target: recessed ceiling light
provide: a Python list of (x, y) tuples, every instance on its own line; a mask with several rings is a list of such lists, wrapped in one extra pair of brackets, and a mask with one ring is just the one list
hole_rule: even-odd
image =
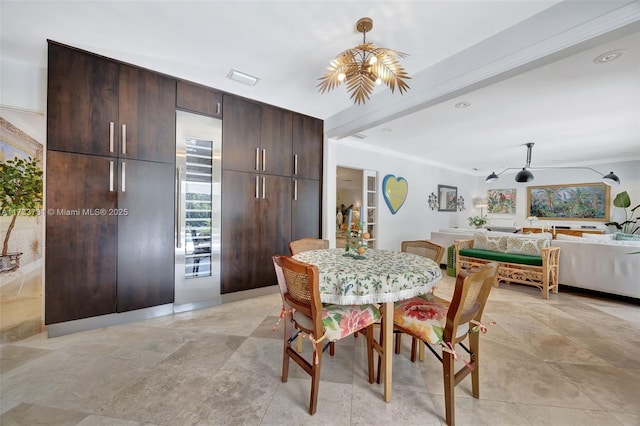
[(367, 135), (360, 133), (355, 133), (357, 134), (353, 134), (352, 137), (359, 139), (366, 139), (367, 137)]
[(454, 105), (456, 109), (457, 108), (466, 108), (470, 106), (471, 104), (470, 102), (466, 101), (463, 101), (459, 102)]
[(621, 56), (626, 52), (623, 48), (618, 50), (614, 50), (607, 52), (604, 53), (594, 58), (593, 62), (597, 64), (607, 63), (619, 58)]
[(260, 79), (259, 78), (241, 71), (232, 68), (226, 77), (235, 81), (252, 86), (255, 86)]
[(386, 127), (381, 129), (381, 132), (386, 133), (390, 133), (394, 130), (391, 128)]

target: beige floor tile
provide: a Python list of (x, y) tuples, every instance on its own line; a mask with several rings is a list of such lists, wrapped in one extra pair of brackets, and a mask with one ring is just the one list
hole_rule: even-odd
[(608, 426), (622, 426), (623, 424), (614, 418), (611, 414), (604, 411), (584, 410), (558, 407), (540, 406), (524, 404), (516, 404), (527, 420), (533, 426), (556, 426), (579, 425)]
[[(393, 395), (390, 403), (383, 402), (383, 385), (368, 383), (364, 336), (339, 340), (334, 358), (324, 353), (317, 415), (309, 416), (310, 377), (292, 361), (288, 383), (281, 383), (283, 324), (273, 332), (281, 307), (281, 296), (276, 293), (191, 312), (187, 312), (49, 339), (43, 332), (0, 347), (0, 424), (35, 424), (140, 426), (209, 425), (440, 425), (444, 423), (442, 364), (427, 350), (425, 362), (410, 363), (410, 338), (404, 337), (401, 354), (393, 356)], [(611, 425), (640, 426), (640, 358), (637, 351), (640, 346), (640, 305), (563, 292), (544, 300), (534, 287), (503, 284), (492, 290), (485, 312), (484, 322), (496, 321), (481, 338), (480, 399), (472, 398), (470, 376), (455, 388), (457, 425), (513, 426), (548, 425), (569, 426)], [(435, 293), (443, 298), (451, 297), (455, 279), (445, 276)], [(311, 344), (305, 340), (303, 356), (311, 357)]]
[(29, 404), (21, 404), (16, 407), (8, 411), (0, 416), (0, 423), (4, 426), (44, 425), (59, 426), (74, 426), (87, 417), (87, 413), (80, 413), (75, 411)]

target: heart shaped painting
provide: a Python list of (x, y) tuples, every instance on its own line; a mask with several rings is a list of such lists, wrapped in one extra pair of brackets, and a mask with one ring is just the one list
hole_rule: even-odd
[(396, 214), (397, 212), (404, 203), (406, 199), (408, 191), (408, 181), (402, 177), (396, 177), (393, 175), (386, 175), (383, 180), (382, 187), (384, 199), (392, 214)]

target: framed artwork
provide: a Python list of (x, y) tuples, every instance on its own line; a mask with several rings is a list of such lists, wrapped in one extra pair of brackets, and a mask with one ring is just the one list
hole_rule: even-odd
[(458, 204), (457, 201), (457, 187), (442, 185), (438, 185), (438, 211), (453, 212), (457, 211)]
[(534, 216), (540, 219), (544, 218), (558, 220), (605, 221), (609, 221), (610, 209), (610, 187), (602, 183), (588, 183), (584, 184), (577, 184), (534, 186), (527, 188), (527, 216)]
[(487, 213), (515, 214), (516, 210), (516, 197), (517, 191), (514, 187), (510, 189), (489, 189), (487, 192)]

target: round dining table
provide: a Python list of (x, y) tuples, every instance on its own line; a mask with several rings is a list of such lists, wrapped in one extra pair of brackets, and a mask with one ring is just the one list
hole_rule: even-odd
[(382, 320), (383, 340), (380, 350), (383, 354), (384, 398), (387, 403), (391, 401), (393, 318), (393, 303), (430, 292), (442, 277), (440, 266), (430, 259), (410, 253), (382, 250), (370, 249), (361, 255), (356, 255), (343, 249), (322, 249), (299, 253), (293, 256), (297, 260), (317, 266), (319, 273), (320, 298), (323, 303), (350, 305), (377, 303), (382, 304), (383, 322)]

